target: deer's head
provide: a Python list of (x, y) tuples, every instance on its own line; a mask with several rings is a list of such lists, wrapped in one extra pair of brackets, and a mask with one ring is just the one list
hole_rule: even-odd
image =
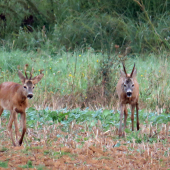
[(122, 87), (123, 90), (127, 97), (130, 98), (132, 95), (133, 91), (135, 87), (134, 78), (136, 77), (137, 71), (135, 67), (135, 63), (133, 68), (131, 74), (127, 74), (124, 64), (123, 65), (123, 71), (121, 71), (121, 77), (123, 78)]
[(44, 75), (41, 70), (40, 72), (41, 74), (32, 78), (33, 71), (33, 67), (32, 70), (30, 73), (30, 77), (28, 78), (26, 71), (26, 69), (28, 66), (28, 64), (26, 64), (24, 69), (25, 71), (25, 77), (20, 70), (19, 72), (18, 70), (18, 75), (21, 80), (21, 81), (23, 85), (24, 94), (26, 95), (28, 99), (31, 99), (33, 97), (33, 93), (34, 85), (38, 83), (42, 78)]

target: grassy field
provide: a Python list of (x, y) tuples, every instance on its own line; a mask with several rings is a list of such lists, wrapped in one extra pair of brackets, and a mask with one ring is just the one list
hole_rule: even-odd
[[(0, 50), (0, 82), (9, 81), (20, 82), (17, 72), (17, 66), (22, 70), (25, 64), (29, 64), (29, 70), (34, 67), (34, 75), (39, 74), (40, 69), (44, 69), (44, 77), (36, 87), (34, 98), (30, 101), (30, 107), (27, 111), (27, 134), (25, 135), (22, 147), (13, 147), (7, 132), (7, 125), (9, 118), (9, 112), (5, 111), (2, 116), (0, 132), (0, 167), (8, 169), (19, 169), (23, 168), (42, 169), (135, 169), (170, 169), (169, 158), (170, 139), (169, 134), (169, 106), (170, 86), (169, 73), (170, 69), (169, 64), (168, 53), (163, 53), (159, 55), (150, 54), (146, 56), (144, 55), (129, 55), (124, 58), (128, 72), (130, 72), (135, 62), (138, 74), (137, 77), (140, 86), (139, 118), (140, 122), (140, 130), (132, 132), (131, 129), (130, 110), (128, 110), (129, 116), (127, 121), (128, 127), (125, 131), (125, 138), (118, 138), (119, 117), (118, 104), (118, 100), (115, 93), (115, 88), (119, 75), (119, 71), (122, 67), (120, 63), (121, 55), (115, 53), (110, 57), (113, 62), (110, 66), (109, 79), (110, 92), (106, 87), (106, 93), (103, 93), (102, 73), (106, 57), (99, 53), (95, 53), (92, 48), (86, 52), (80, 51), (76, 51), (72, 53), (62, 52), (51, 55), (48, 51), (29, 52), (17, 51), (8, 52), (2, 49)], [(110, 100), (106, 99), (111, 96)]]
[[(0, 59), (0, 82), (9, 81), (20, 82), (17, 72), (18, 65), (22, 71), (25, 64), (29, 64), (28, 71), (34, 66), (34, 75), (39, 75), (40, 69), (44, 69), (44, 77), (35, 90), (35, 96), (32, 103), (36, 106), (41, 108), (50, 107), (54, 109), (66, 108), (73, 108), (77, 107), (84, 108), (89, 107), (93, 109), (103, 107), (112, 109), (117, 106), (117, 99), (115, 89), (119, 76), (119, 72), (122, 67), (119, 54), (113, 54), (110, 58), (111, 65), (109, 65), (109, 71), (106, 70), (108, 75), (109, 80), (107, 80), (107, 88), (103, 83), (105, 67), (105, 60), (108, 61), (107, 56), (105, 56), (100, 53), (95, 53), (92, 48), (86, 52), (80, 51), (76, 51), (72, 53), (62, 52), (51, 56), (49, 51), (29, 52), (29, 53), (18, 51), (7, 52), (2, 49), (0, 51), (1, 58)], [(128, 72), (130, 72), (135, 62), (137, 71), (137, 78), (140, 85), (140, 94), (141, 108), (152, 109), (150, 110), (161, 109), (165, 109), (169, 113), (169, 105), (170, 87), (169, 72), (170, 70), (168, 53), (163, 53), (159, 55), (150, 54), (146, 55), (131, 55), (126, 57), (125, 61)]]

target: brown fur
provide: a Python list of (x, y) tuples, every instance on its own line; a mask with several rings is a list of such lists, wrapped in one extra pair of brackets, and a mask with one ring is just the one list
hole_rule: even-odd
[[(139, 125), (138, 108), (139, 90), (139, 86), (136, 77), (136, 73), (135, 64), (134, 66), (131, 74), (127, 74), (125, 68), (123, 64), (124, 70), (124, 72), (121, 72), (121, 76), (116, 87), (117, 93), (119, 98), (120, 110), (121, 111), (120, 116), (119, 137), (120, 136), (124, 136), (124, 130), (126, 127), (126, 122), (128, 114), (126, 104), (130, 104), (131, 106), (131, 114), (132, 128), (132, 132), (134, 129), (134, 110), (136, 106), (137, 122), (137, 130), (139, 130)], [(134, 85), (134, 86), (131, 97), (127, 97), (127, 95), (123, 88), (124, 84), (124, 82), (129, 78), (133, 81)], [(124, 128), (122, 133), (122, 119), (124, 113)]]
[[(40, 75), (28, 80), (27, 75), (25, 78), (23, 75), (19, 70), (18, 74), (23, 84), (23, 85), (17, 83), (11, 82), (5, 82), (1, 84), (0, 85), (0, 116), (1, 116), (4, 109), (11, 111), (10, 118), (8, 125), (8, 129), (11, 139), (14, 146), (22, 144), (23, 138), (26, 131), (26, 115), (25, 111), (28, 106), (28, 96), (30, 99), (30, 95), (33, 97), (33, 93), (34, 84), (38, 83), (41, 79), (43, 76), (43, 74), (40, 74)], [(22, 133), (21, 137), (18, 142), (18, 140), (19, 130), (17, 120), (17, 113), (20, 113), (21, 115)], [(15, 128), (15, 132), (17, 144), (15, 142), (12, 133), (12, 125), (14, 121)]]

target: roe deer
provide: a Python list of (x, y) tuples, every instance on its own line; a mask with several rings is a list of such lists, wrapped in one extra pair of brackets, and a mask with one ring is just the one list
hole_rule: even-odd
[[(43, 75), (40, 71), (40, 75), (36, 76), (37, 77), (32, 78), (33, 68), (32, 71), (30, 73), (30, 77), (29, 79), (26, 72), (26, 68), (29, 66), (26, 64), (24, 69), (25, 71), (25, 76), (20, 72), (22, 71), (18, 71), (18, 75), (21, 80), (22, 84), (22, 85), (17, 83), (11, 82), (5, 82), (1, 84), (0, 85), (0, 117), (4, 109), (9, 110), (10, 112), (10, 117), (8, 125), (8, 129), (10, 137), (14, 146), (19, 145), (21, 145), (26, 131), (26, 115), (25, 111), (28, 105), (28, 99), (30, 99), (33, 97), (33, 93), (34, 85), (38, 83), (42, 78), (44, 74)], [(19, 113), (21, 114), (22, 134), (18, 142), (18, 139), (19, 131), (17, 119), (17, 113)], [(15, 130), (16, 139), (17, 143), (15, 143), (12, 132), (12, 126), (14, 120)]]
[[(120, 110), (121, 111), (120, 116), (119, 136), (124, 136), (124, 130), (126, 127), (126, 122), (128, 114), (128, 113), (127, 109), (126, 104), (130, 104), (131, 106), (131, 117), (132, 127), (132, 131), (134, 131), (134, 110), (136, 106), (137, 125), (137, 130), (139, 130), (139, 125), (138, 108), (139, 88), (139, 86), (136, 77), (137, 71), (134, 64), (133, 70), (132, 70), (131, 74), (127, 74), (124, 64), (123, 65), (123, 71), (121, 71), (121, 76), (116, 87), (117, 93), (119, 98)], [(124, 113), (124, 123), (123, 134), (122, 131), (122, 119)]]

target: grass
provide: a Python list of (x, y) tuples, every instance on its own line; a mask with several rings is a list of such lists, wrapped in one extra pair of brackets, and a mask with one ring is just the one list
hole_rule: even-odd
[(28, 161), (26, 165), (21, 166), (21, 168), (24, 168), (22, 169), (27, 168), (33, 168), (32, 161)]
[[(95, 52), (91, 48), (87, 52), (77, 51), (73, 53), (65, 52), (64, 51), (55, 55), (51, 56), (48, 51), (32, 52), (27, 53), (18, 50), (10, 52), (7, 52), (1, 48), (0, 53), (1, 56), (0, 61), (0, 82), (8, 81), (12, 81), (20, 83), (19, 77), (17, 75), (17, 66), (19, 65), (22, 71), (25, 64), (29, 64), (29, 71), (33, 66), (35, 71), (34, 75), (38, 75), (40, 69), (44, 69), (44, 77), (38, 84), (35, 89), (34, 99), (30, 100), (31, 106), (40, 106), (44, 108), (48, 106), (54, 109), (67, 107), (72, 108), (78, 107), (85, 108), (85, 107), (96, 108), (105, 107), (112, 108), (117, 106), (117, 99), (115, 93), (115, 87), (119, 77), (119, 71), (122, 66), (118, 63), (119, 55), (113, 54), (111, 57), (113, 61), (113, 64), (109, 66), (109, 80), (107, 83), (109, 84), (103, 92), (103, 73), (105, 66), (105, 59), (107, 62), (107, 56)], [(134, 63), (136, 64), (137, 72), (137, 77), (140, 87), (140, 99), (142, 108), (156, 109), (161, 113), (163, 108), (169, 113), (169, 103), (170, 89), (169, 70), (170, 72), (168, 53), (163, 53), (158, 56), (151, 54), (146, 56), (142, 55), (130, 55), (126, 57), (126, 65), (128, 72), (131, 72)]]
[(8, 166), (8, 162), (1, 162), (0, 160), (0, 167), (5, 168), (9, 167)]

